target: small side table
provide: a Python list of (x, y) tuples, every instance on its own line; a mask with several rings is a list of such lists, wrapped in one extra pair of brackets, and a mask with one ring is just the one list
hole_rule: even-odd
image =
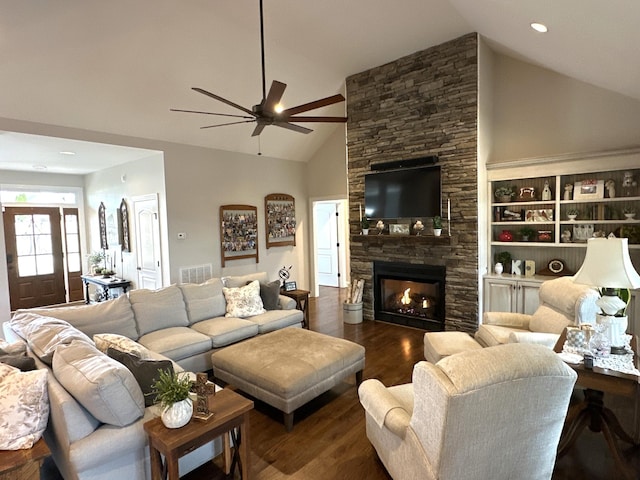
[[(178, 459), (186, 454), (222, 435), (224, 436), (224, 445), (225, 473), (234, 473), (236, 466), (240, 469), (241, 479), (249, 480), (249, 413), (253, 408), (253, 402), (227, 388), (217, 392), (212, 403), (214, 417), (206, 421), (200, 421), (193, 419), (185, 426), (177, 429), (169, 429), (164, 426), (159, 416), (145, 423), (144, 428), (148, 435), (150, 451), (151, 473), (153, 480), (179, 480), (179, 474)], [(233, 457), (230, 453), (230, 434), (234, 446)], [(165, 458), (164, 463), (161, 454)]]
[(292, 298), (296, 301), (296, 308), (303, 311), (303, 328), (309, 329), (309, 311), (308, 306), (309, 296), (310, 292), (305, 290), (297, 289), (296, 290), (286, 291), (282, 289), (280, 293), (285, 296)]
[(40, 469), (43, 462), (50, 454), (50, 450), (42, 437), (32, 448), (28, 449), (0, 451), (0, 480), (12, 480), (21, 479), (40, 480)]

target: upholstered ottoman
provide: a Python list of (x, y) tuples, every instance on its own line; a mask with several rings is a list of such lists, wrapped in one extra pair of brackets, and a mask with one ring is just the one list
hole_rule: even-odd
[(447, 331), (445, 332), (426, 332), (424, 338), (424, 353), (426, 360), (434, 364), (444, 357), (465, 351), (474, 350), (483, 348), (472, 336), (467, 333), (458, 331)]
[(352, 374), (356, 374), (356, 385), (360, 384), (365, 361), (365, 349), (358, 344), (342, 339), (299, 328), (285, 328), (226, 347), (212, 354), (213, 374), (216, 379), (222, 380), (282, 411), (287, 431), (292, 430), (294, 410), (330, 389)]

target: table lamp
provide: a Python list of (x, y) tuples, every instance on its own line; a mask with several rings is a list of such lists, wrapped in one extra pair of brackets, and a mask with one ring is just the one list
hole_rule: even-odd
[(633, 289), (640, 288), (640, 276), (634, 268), (629, 255), (628, 238), (590, 238), (587, 243), (587, 249), (585, 259), (579, 270), (573, 277), (575, 283), (590, 285), (600, 288), (601, 297), (596, 303), (604, 313), (598, 317), (610, 325), (611, 353), (625, 354), (625, 334), (628, 324), (628, 319), (624, 315), (627, 303), (619, 297), (620, 289)]

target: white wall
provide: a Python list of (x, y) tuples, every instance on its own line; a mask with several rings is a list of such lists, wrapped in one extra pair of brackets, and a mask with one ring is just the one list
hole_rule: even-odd
[(494, 98), (493, 141), (490, 163), (496, 163), (516, 159), (566, 153), (614, 150), (640, 144), (640, 101), (587, 84), (542, 68), (497, 53), (494, 63)]

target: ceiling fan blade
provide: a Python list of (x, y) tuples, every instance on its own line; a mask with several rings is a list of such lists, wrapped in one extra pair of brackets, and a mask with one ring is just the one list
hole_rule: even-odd
[(293, 122), (314, 122), (337, 123), (345, 123), (348, 119), (345, 117), (338, 117), (316, 116), (307, 116), (297, 117), (288, 117), (286, 121)]
[(232, 125), (246, 123), (251, 123), (256, 121), (255, 119), (253, 120), (248, 120), (232, 122), (212, 125), (200, 127), (201, 129), (205, 129), (217, 127)]
[(238, 109), (254, 117), (256, 116), (252, 111), (235, 103), (217, 95), (207, 91), (201, 88), (196, 87), (192, 87), (193, 90), (200, 93), (208, 96), (228, 105)]
[(170, 109), (170, 111), (175, 112), (180, 112), (191, 113), (202, 114), (213, 115), (229, 117), (241, 118), (250, 119), (255, 118), (248, 116), (219, 113), (200, 111), (189, 110), (179, 109)]
[(283, 116), (290, 116), (305, 112), (344, 101), (345, 99), (341, 94), (337, 94), (332, 96), (321, 99), (284, 110), (281, 114)]
[(263, 123), (258, 123), (255, 128), (252, 134), (252, 136), (259, 136), (267, 124)]
[(279, 104), (287, 85), (281, 82), (273, 80), (269, 91), (263, 106), (263, 111), (270, 113), (274, 113), (276, 106)]
[(313, 130), (308, 128), (293, 124), (288, 122), (280, 121), (275, 121), (274, 125), (291, 130), (296, 132), (301, 133), (307, 134), (312, 132)]

